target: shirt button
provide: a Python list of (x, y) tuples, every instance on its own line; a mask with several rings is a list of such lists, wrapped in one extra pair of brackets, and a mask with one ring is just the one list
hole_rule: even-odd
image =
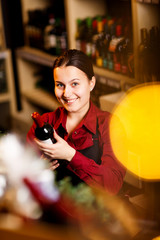
[(76, 130), (74, 133), (77, 134)]

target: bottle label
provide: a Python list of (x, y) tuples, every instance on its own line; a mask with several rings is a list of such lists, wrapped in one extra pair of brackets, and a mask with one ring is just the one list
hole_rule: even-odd
[(91, 48), (92, 54), (92, 58), (95, 59), (96, 55), (96, 45), (94, 44), (92, 44), (92, 50)]
[(107, 68), (108, 62), (107, 58), (103, 58), (103, 67), (106, 68)]
[(86, 43), (86, 54), (89, 56), (93, 55), (92, 54), (92, 44), (90, 43)]
[(48, 35), (45, 35), (44, 40), (44, 47), (47, 51), (50, 47), (50, 40)]
[(53, 144), (52, 140), (50, 138), (46, 140), (41, 141), (47, 144)]
[(108, 68), (109, 70), (113, 70), (114, 68), (113, 60), (112, 62), (111, 59), (108, 63)]
[(114, 68), (115, 72), (121, 72), (121, 64), (117, 62), (117, 64), (116, 62)]
[(116, 48), (116, 47), (118, 44), (120, 42), (125, 38), (121, 37), (119, 38), (115, 38), (111, 40), (109, 47), (109, 51), (114, 52), (115, 52)]
[(103, 59), (101, 57), (97, 57), (96, 60), (96, 64), (98, 67), (102, 67), (103, 65)]
[(56, 35), (53, 35), (53, 34), (49, 36), (49, 43), (50, 47), (56, 47), (56, 43), (57, 43), (56, 39)]
[(121, 71), (123, 75), (124, 74), (127, 75), (128, 73), (128, 69), (126, 65), (122, 65), (121, 67)]
[(63, 50), (67, 49), (67, 44), (65, 36), (62, 35), (60, 38), (61, 48)]

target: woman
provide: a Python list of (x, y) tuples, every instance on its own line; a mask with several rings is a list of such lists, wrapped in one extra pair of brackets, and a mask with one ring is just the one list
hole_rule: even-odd
[(97, 108), (90, 100), (90, 94), (94, 87), (96, 82), (91, 61), (84, 53), (78, 50), (68, 50), (61, 56), (56, 59), (53, 66), (53, 73), (55, 84), (55, 94), (62, 107), (58, 108), (56, 111), (44, 114), (43, 117), (44, 121), (48, 121), (54, 128), (54, 137), (57, 143), (50, 145), (35, 139), (35, 125), (34, 123), (27, 135), (27, 139), (29, 142), (34, 140), (38, 147), (48, 159), (52, 159), (51, 165), (51, 169), (56, 170), (60, 168), (61, 161), (65, 159), (67, 163), (63, 168), (64, 172), (68, 172), (75, 176), (77, 176), (83, 181), (90, 185), (103, 186), (110, 194), (117, 194), (122, 186), (125, 170), (116, 159), (111, 147), (109, 135), (109, 125), (110, 115), (108, 112), (104, 112)]

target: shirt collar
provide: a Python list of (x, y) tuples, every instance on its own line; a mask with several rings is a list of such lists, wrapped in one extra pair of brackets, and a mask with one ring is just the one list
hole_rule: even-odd
[(84, 119), (82, 120), (82, 124), (90, 131), (95, 134), (96, 134), (97, 123), (97, 119), (96, 115), (97, 117), (95, 106), (90, 100), (90, 106), (89, 110), (86, 115)]
[[(96, 134), (97, 122), (96, 112), (96, 108), (94, 104), (90, 101), (90, 107), (86, 115), (79, 125), (76, 127), (79, 128), (82, 126), (85, 126), (88, 130), (95, 134)], [(66, 110), (62, 107), (59, 108), (60, 112), (58, 118), (58, 119), (55, 124), (54, 127), (55, 130), (59, 129), (60, 123), (65, 130), (66, 128), (67, 113)]]
[(59, 113), (57, 117), (57, 120), (54, 126), (54, 129), (57, 130), (58, 129), (61, 124), (63, 128), (66, 129), (66, 123), (67, 117), (67, 113), (65, 109), (66, 108), (60, 107), (59, 108)]

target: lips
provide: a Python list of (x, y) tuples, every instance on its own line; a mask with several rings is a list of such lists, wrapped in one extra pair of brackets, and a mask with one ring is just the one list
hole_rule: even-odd
[(72, 103), (73, 103), (79, 98), (76, 98), (72, 99), (63, 99), (67, 104)]

